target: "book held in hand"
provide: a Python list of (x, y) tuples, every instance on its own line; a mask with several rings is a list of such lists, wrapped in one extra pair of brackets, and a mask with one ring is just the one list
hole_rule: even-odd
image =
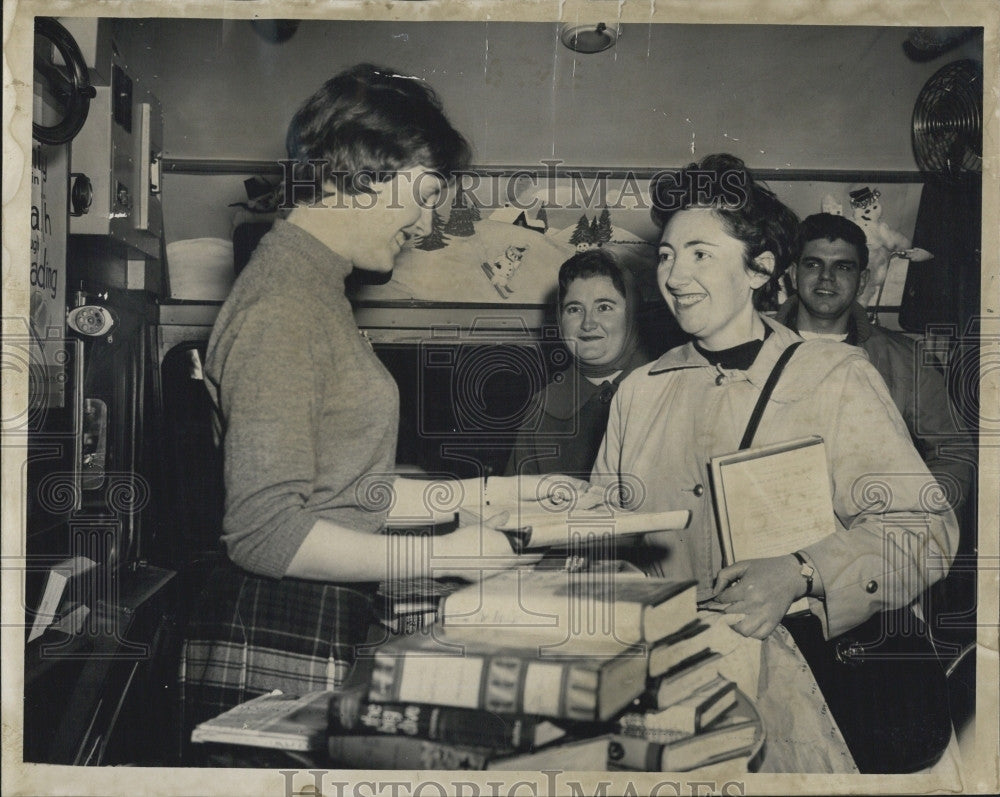
[(527, 513), (518, 508), (511, 510), (509, 525), (500, 529), (507, 534), (515, 551), (587, 543), (607, 538), (662, 531), (684, 529), (690, 521), (690, 511), (680, 510), (656, 512), (633, 512), (606, 507), (598, 510), (548, 511)]
[(424, 703), (513, 714), (538, 714), (550, 717), (588, 721), (609, 719), (645, 689), (647, 657), (643, 648), (595, 638), (548, 646), (529, 643), (520, 638), (507, 639), (492, 630), (466, 635), (449, 633), (436, 626), (433, 634), (398, 637), (376, 650), (369, 695), (370, 701)]
[[(832, 492), (824, 441), (820, 436), (810, 436), (775, 444), (752, 448), (712, 458), (710, 464), (714, 500), (725, 566), (744, 560), (788, 555), (825, 537), (836, 530), (838, 524), (832, 503)], [(808, 611), (808, 602), (803, 598), (792, 605), (788, 613)]]
[(488, 629), (556, 640), (590, 629), (596, 634), (608, 635), (623, 643), (655, 642), (681, 629), (696, 618), (695, 582), (671, 580), (609, 570), (571, 572), (563, 570), (507, 570), (458, 590), (442, 600), (440, 611), (443, 624), (450, 630), (463, 627)]

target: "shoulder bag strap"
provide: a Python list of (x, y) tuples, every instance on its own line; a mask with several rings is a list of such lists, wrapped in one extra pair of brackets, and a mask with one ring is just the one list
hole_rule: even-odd
[(779, 378), (781, 373), (796, 350), (804, 341), (797, 341), (788, 346), (781, 354), (776, 362), (763, 387), (760, 395), (756, 403), (739, 446), (739, 451), (750, 447), (767, 403)]

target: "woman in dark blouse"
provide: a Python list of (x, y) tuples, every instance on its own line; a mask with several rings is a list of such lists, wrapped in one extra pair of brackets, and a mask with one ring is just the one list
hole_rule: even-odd
[(558, 281), (558, 313), (560, 333), (574, 360), (571, 367), (555, 375), (553, 381), (533, 398), (539, 405), (530, 415), (531, 421), (519, 431), (506, 471), (506, 475), (523, 474), (562, 473), (588, 478), (605, 431), (611, 400), (621, 380), (649, 359), (641, 352), (637, 327), (638, 292), (631, 274), (606, 249), (593, 249), (575, 254), (561, 266)]

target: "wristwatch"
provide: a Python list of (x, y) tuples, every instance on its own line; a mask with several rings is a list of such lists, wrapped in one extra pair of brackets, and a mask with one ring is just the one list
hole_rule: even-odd
[(806, 589), (805, 596), (812, 596), (813, 586), (813, 580), (816, 572), (814, 566), (809, 562), (801, 551), (796, 551), (792, 554), (801, 565), (800, 571), (800, 575), (804, 577), (806, 581)]

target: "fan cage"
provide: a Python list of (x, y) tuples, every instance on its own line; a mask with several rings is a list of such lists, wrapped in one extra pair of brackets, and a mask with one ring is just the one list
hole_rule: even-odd
[(922, 171), (941, 176), (955, 178), (967, 173), (980, 171), (982, 167), (982, 65), (975, 61), (967, 59), (948, 64), (933, 75), (923, 87), (915, 105), (912, 124), (912, 142), (916, 160)]

